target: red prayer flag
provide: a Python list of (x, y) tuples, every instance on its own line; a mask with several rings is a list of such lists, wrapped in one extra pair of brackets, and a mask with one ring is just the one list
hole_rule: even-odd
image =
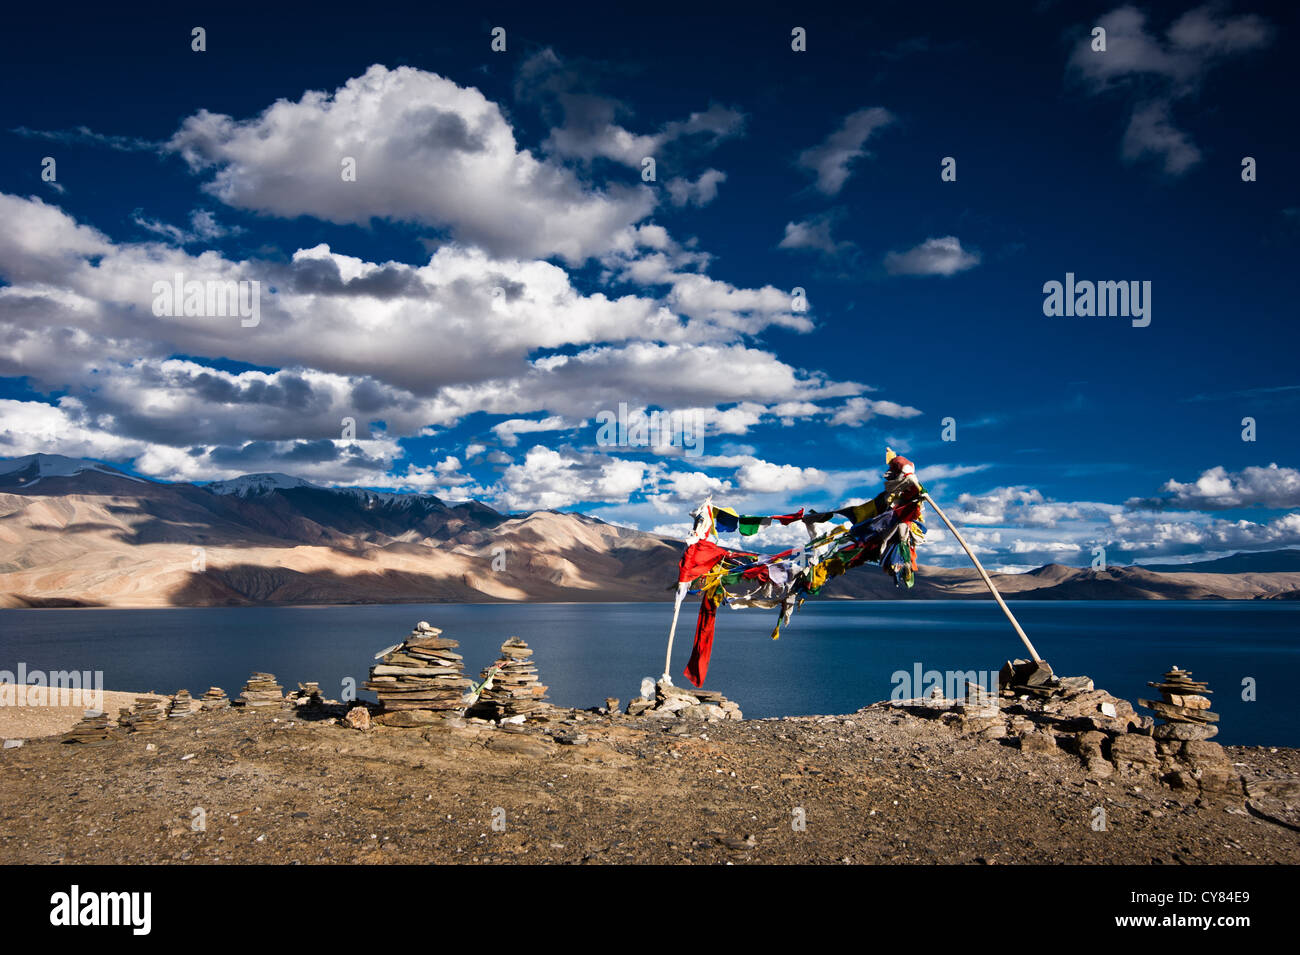
[(684, 673), (695, 686), (701, 687), (705, 679), (711, 654), (716, 616), (716, 608), (706, 594), (702, 600), (698, 617), (692, 653)]
[(679, 563), (679, 582), (691, 581), (708, 571), (729, 552), (725, 549), (707, 540), (700, 540), (689, 546), (684, 553)]

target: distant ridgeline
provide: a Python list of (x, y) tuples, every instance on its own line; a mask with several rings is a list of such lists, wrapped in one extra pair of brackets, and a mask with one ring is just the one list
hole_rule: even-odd
[[(285, 474), (258, 474), (202, 485), (149, 480), (92, 460), (40, 454), (0, 461), (0, 508), (8, 536), (0, 556), (0, 607), (177, 606), (516, 601), (660, 601), (672, 599), (664, 583), (674, 578), (683, 545), (668, 538), (606, 523), (587, 515), (549, 511), (507, 514), (475, 501), (448, 503), (433, 495), (382, 492), (361, 488), (328, 488)], [(1294, 599), (1300, 595), (1300, 550), (1282, 550), (1190, 564), (1089, 570), (1052, 564), (1024, 574), (996, 574), (999, 588), (1009, 599)], [(987, 599), (987, 591), (970, 569), (925, 567), (903, 599)], [(826, 597), (901, 599), (888, 575), (848, 574), (826, 583)]]

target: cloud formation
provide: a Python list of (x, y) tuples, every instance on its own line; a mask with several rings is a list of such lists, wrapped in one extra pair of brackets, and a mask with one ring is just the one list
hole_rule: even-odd
[(837, 194), (848, 180), (857, 161), (869, 155), (864, 145), (875, 132), (894, 122), (895, 118), (888, 110), (878, 107), (862, 109), (848, 115), (837, 129), (822, 142), (801, 152), (797, 160), (797, 165), (813, 174), (815, 189), (828, 196)]
[(903, 252), (890, 251), (884, 258), (885, 267), (889, 274), (919, 276), (939, 275), (947, 277), (972, 268), (980, 263), (980, 254), (965, 250), (957, 236), (946, 236), (937, 238), (929, 238), (920, 244)]
[(1226, 510), (1257, 507), (1281, 509), (1300, 508), (1300, 471), (1274, 463), (1266, 467), (1247, 467), (1238, 472), (1230, 472), (1221, 465), (1204, 471), (1196, 480), (1184, 483), (1171, 479), (1161, 488), (1162, 494), (1156, 497), (1131, 499), (1125, 505), (1131, 509), (1166, 510)]
[[(618, 234), (647, 217), (657, 203), (653, 191), (641, 184), (612, 185), (603, 190), (584, 184), (572, 171), (521, 149), (501, 109), (477, 90), (416, 68), (375, 66), (332, 92), (308, 91), (296, 102), (280, 99), (256, 117), (243, 120), (203, 110), (187, 118), (164, 148), (183, 157), (194, 172), (209, 177), (206, 191), (229, 206), (285, 218), (308, 215), (328, 222), (366, 225), (376, 218), (446, 229), (452, 237), (498, 256), (559, 257), (575, 265), (610, 250)], [(345, 180), (343, 163), (355, 161), (355, 181)]]
[(815, 215), (801, 221), (791, 221), (786, 224), (783, 237), (777, 248), (789, 250), (813, 250), (832, 257), (854, 248), (854, 243), (847, 241), (838, 241), (833, 237), (832, 230), (841, 215), (833, 210), (831, 212)]
[(1149, 157), (1160, 163), (1168, 176), (1182, 176), (1202, 159), (1202, 153), (1189, 135), (1174, 124), (1173, 106), (1198, 94), (1208, 74), (1223, 61), (1262, 49), (1271, 43), (1275, 32), (1270, 22), (1255, 14), (1228, 15), (1219, 4), (1208, 4), (1182, 14), (1168, 28), (1163, 37), (1147, 28), (1147, 16), (1134, 6), (1122, 6), (1100, 17), (1095, 24), (1106, 31), (1106, 50), (1094, 50), (1091, 30), (1080, 30), (1083, 35), (1071, 53), (1066, 72), (1092, 94), (1121, 93), (1130, 101), (1129, 117), (1120, 151), (1125, 161), (1134, 162)]
[[(468, 477), (405, 463), (402, 438), (437, 435), (476, 413), (506, 417), (490, 429), (499, 444), (517, 447), (521, 435), (550, 430), (572, 439), (598, 410), (630, 406), (697, 411), (709, 434), (742, 434), (763, 421), (788, 423), (831, 413), (835, 402), (861, 395), (867, 386), (793, 368), (745, 339), (771, 324), (803, 331), (812, 325), (779, 289), (741, 289), (706, 275), (674, 270), (672, 239), (649, 231), (642, 237), (664, 256), (650, 272), (660, 292), (581, 294), (562, 267), (539, 260), (499, 259), (460, 244), (441, 247), (424, 265), (368, 261), (321, 246), (297, 251), (288, 262), (228, 259), (213, 251), (191, 254), (176, 241), (117, 242), (39, 199), (0, 194), (0, 216), (13, 225), (0, 236), (0, 332), (8, 346), (0, 358), (0, 374), (24, 376), (36, 390), (62, 398), (7, 404), (0, 453), (13, 455), (52, 450), (119, 461), (132, 459), (143, 474), (185, 480), (228, 478), (250, 471), (285, 471), (322, 483), (470, 490)], [(261, 323), (246, 329), (237, 317), (155, 315), (154, 286), (178, 276), (185, 280), (261, 283)], [(527, 461), (496, 486), (510, 503), (555, 498), (528, 477)], [(590, 479), (590, 489), (621, 489), (621, 483)], [(342, 438), (344, 419), (355, 421), (356, 438)], [(634, 269), (637, 245), (616, 267)], [(222, 356), (220, 368), (201, 356)]]

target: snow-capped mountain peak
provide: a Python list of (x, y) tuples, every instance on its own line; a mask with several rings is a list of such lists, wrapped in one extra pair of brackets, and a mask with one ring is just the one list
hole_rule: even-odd
[(203, 487), (216, 494), (230, 494), (242, 497), (258, 496), (276, 490), (282, 490), (294, 488), (317, 488), (318, 486), (301, 478), (281, 473), (270, 472), (244, 475), (233, 479), (211, 482)]
[(43, 478), (58, 477), (71, 477), (89, 471), (140, 482), (149, 483), (143, 479), (130, 476), (112, 467), (90, 459), (76, 458), (55, 454), (36, 453), (8, 459), (0, 459), (0, 474), (6, 484), (20, 484), (28, 488)]

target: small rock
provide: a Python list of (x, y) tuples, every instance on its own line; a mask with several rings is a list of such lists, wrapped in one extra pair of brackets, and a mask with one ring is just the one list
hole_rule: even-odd
[(1207, 740), (1218, 734), (1218, 727), (1210, 724), (1188, 723), (1165, 723), (1154, 728), (1151, 735), (1156, 739), (1179, 740)]
[(1097, 757), (1085, 759), (1085, 772), (1090, 778), (1101, 779), (1109, 778), (1113, 775), (1114, 769), (1111, 763), (1103, 758)]
[(711, 722), (723, 720), (727, 717), (721, 707), (713, 704), (701, 704), (684, 707), (680, 712), (680, 716), (689, 719), (703, 719)]
[(1117, 769), (1124, 771), (1151, 772), (1160, 764), (1156, 751), (1156, 743), (1152, 738), (1144, 735), (1130, 733), (1112, 739), (1110, 756)]
[(1251, 810), (1272, 820), (1294, 829), (1300, 829), (1300, 779), (1289, 777), (1273, 779), (1252, 779), (1245, 782), (1245, 792), (1249, 800), (1248, 804)]
[(1019, 737), (1019, 748), (1024, 752), (1054, 753), (1058, 751), (1058, 746), (1053, 735), (1048, 732), (1030, 732)]

